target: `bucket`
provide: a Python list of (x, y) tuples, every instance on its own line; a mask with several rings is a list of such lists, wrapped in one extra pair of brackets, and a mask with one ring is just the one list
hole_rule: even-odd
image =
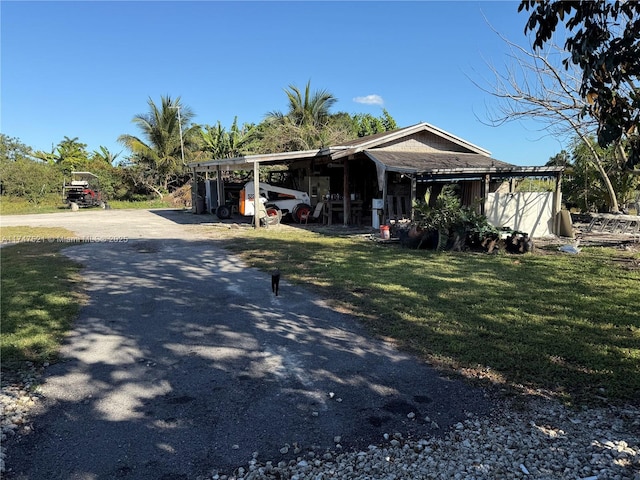
[(380, 237), (383, 239), (389, 239), (390, 237), (390, 230), (388, 225), (384, 225), (380, 226)]

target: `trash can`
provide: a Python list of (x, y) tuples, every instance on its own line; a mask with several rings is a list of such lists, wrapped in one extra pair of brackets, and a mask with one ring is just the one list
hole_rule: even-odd
[(196, 200), (196, 214), (201, 214), (205, 213), (205, 200), (202, 196), (198, 196)]

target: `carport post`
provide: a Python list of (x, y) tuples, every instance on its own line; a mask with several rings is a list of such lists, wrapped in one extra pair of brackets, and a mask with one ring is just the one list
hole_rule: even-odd
[(197, 176), (197, 172), (196, 168), (192, 168), (192, 184), (191, 193), (192, 209), (192, 213), (197, 213), (197, 205), (196, 207), (197, 202), (198, 186)]
[(383, 177), (382, 194), (383, 200), (382, 217), (379, 225), (385, 225), (390, 214), (388, 207), (387, 197), (388, 189), (387, 185), (388, 181), (388, 172), (385, 165)]
[(259, 163), (255, 160), (253, 169), (254, 189), (254, 228), (260, 228), (259, 207), (260, 203), (259, 196)]
[(485, 174), (484, 176), (483, 189), (483, 197), (481, 207), (481, 213), (482, 215), (486, 215), (486, 207), (488, 199), (488, 196), (490, 192), (490, 174)]
[(410, 217), (411, 221), (414, 221), (415, 217), (414, 212), (414, 204), (416, 203), (417, 197), (417, 179), (415, 175), (411, 175), (413, 176), (410, 176), (411, 184), (411, 194)]
[(345, 226), (349, 225), (350, 221), (350, 216), (351, 204), (350, 200), (349, 177), (349, 167), (348, 158), (344, 158), (343, 179), (343, 225)]
[(556, 175), (556, 182), (553, 199), (553, 217), (554, 219), (553, 224), (554, 230), (552, 233), (559, 235), (561, 226), (561, 220), (560, 213), (562, 206), (561, 204), (562, 192), (561, 186), (562, 182), (562, 172), (558, 172)]
[(224, 201), (224, 184), (221, 173), (221, 169), (220, 165), (216, 165), (216, 170), (217, 194), (217, 203), (218, 207), (222, 206), (225, 202)]

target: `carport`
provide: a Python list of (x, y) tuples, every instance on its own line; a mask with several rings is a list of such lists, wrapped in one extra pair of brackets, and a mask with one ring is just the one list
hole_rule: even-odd
[(189, 164), (196, 180), (202, 173), (208, 178), (215, 173), (216, 189), (215, 201), (217, 206), (224, 202), (224, 173), (233, 170), (253, 170), (254, 179), (258, 176), (260, 166), (277, 165), (286, 166), (291, 175), (291, 188), (308, 191), (313, 203), (324, 202), (325, 218), (331, 221), (337, 211), (342, 224), (386, 224), (414, 218), (412, 206), (430, 188), (432, 201), (446, 184), (459, 184), (463, 205), (477, 205), (481, 212), (487, 214), (492, 206), (488, 203), (491, 194), (514, 195), (517, 181), (529, 177), (551, 180), (555, 183), (550, 199), (553, 224), (549, 230), (556, 234), (560, 228), (559, 215), (561, 207), (561, 185), (562, 167), (516, 166), (496, 159), (486, 150), (427, 123), (422, 123), (408, 127), (359, 138), (339, 145), (313, 150), (245, 156), (227, 159), (217, 159)]

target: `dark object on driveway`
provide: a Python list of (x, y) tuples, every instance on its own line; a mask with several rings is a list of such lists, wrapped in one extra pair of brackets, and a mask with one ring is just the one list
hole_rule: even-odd
[(277, 295), (278, 297), (279, 287), (280, 275), (280, 271), (276, 269), (272, 273), (272, 281), (271, 279), (272, 290), (276, 297)]
[(95, 174), (88, 172), (71, 172), (71, 179), (70, 183), (64, 183), (63, 188), (64, 202), (70, 206), (74, 204), (80, 207), (93, 207), (97, 206), (102, 208), (106, 208), (106, 204), (102, 197), (102, 193), (100, 189), (99, 180)]

